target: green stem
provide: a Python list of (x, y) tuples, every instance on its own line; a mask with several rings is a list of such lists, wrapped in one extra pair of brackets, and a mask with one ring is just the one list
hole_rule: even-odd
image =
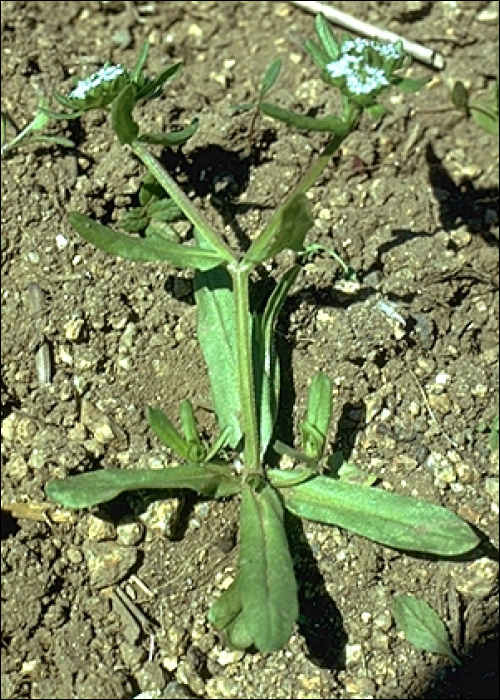
[(229, 263), (236, 263), (235, 257), (231, 251), (198, 210), (161, 164), (156, 157), (152, 155), (144, 145), (138, 141), (134, 141), (131, 145), (131, 149), (135, 154), (144, 164), (159, 183), (167, 192), (172, 199), (179, 207), (197, 230), (200, 235), (210, 246), (213, 250), (217, 252)]
[(261, 474), (259, 426), (256, 409), (254, 373), (252, 350), (252, 331), (249, 298), (249, 281), (251, 266), (247, 265), (229, 265), (228, 270), (232, 276), (236, 323), (236, 344), (241, 417), (241, 425), (244, 438), (244, 467), (246, 475)]

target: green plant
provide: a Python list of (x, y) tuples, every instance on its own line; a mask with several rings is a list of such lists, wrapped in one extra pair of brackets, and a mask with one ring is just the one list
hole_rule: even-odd
[[(79, 213), (71, 213), (70, 222), (85, 239), (106, 252), (136, 261), (168, 262), (176, 267), (193, 269), (198, 321), (198, 338), (207, 366), (219, 433), (209, 445), (201, 437), (190, 401), (180, 403), (180, 430), (157, 407), (148, 409), (148, 421), (154, 433), (186, 463), (161, 470), (99, 470), (50, 481), (46, 488), (49, 498), (69, 508), (87, 508), (111, 500), (127, 491), (139, 489), (190, 489), (209, 499), (239, 495), (241, 501), (238, 570), (234, 582), (212, 605), (208, 618), (232, 646), (270, 652), (286, 645), (298, 616), (297, 584), (284, 521), (285, 509), (303, 518), (339, 526), (387, 546), (446, 558), (472, 551), (480, 540), (469, 525), (453, 513), (437, 505), (320, 473), (327, 462), (328, 437), (332, 414), (332, 383), (322, 371), (311, 380), (300, 446), (284, 445), (275, 439), (276, 421), (280, 397), (280, 366), (274, 343), (274, 325), (309, 251), (304, 241), (313, 221), (305, 195), (348, 135), (355, 129), (364, 112), (377, 119), (385, 112), (377, 97), (390, 86), (416, 91), (425, 81), (409, 81), (397, 73), (408, 65), (401, 47), (345, 37), (338, 43), (322, 15), (315, 21), (319, 43), (307, 42), (306, 47), (327, 86), (338, 88), (343, 102), (339, 114), (316, 118), (294, 114), (262, 99), (279, 75), (279, 64), (275, 62), (265, 75), (256, 110), (302, 129), (316, 129), (330, 134), (323, 152), (245, 251), (232, 251), (147, 147), (150, 143), (170, 147), (188, 138), (198, 125), (195, 121), (187, 130), (167, 135), (142, 132), (132, 113), (138, 101), (153, 98), (179, 70), (177, 64), (151, 81), (142, 73), (148, 47), (144, 48), (135, 67), (129, 72), (120, 66), (106, 66), (103, 71), (81, 82), (69, 97), (55, 95), (72, 119), (91, 109), (108, 109), (113, 127), (119, 141), (147, 167), (139, 209), (128, 216), (128, 230), (146, 230), (144, 238), (115, 231)], [(285, 250), (292, 250), (294, 260), (278, 281), (261, 313), (253, 312), (251, 279), (261, 265)], [(161, 212), (182, 213), (194, 227), (194, 240), (190, 244), (147, 233), (155, 203)], [(273, 455), (290, 454), (298, 465), (288, 470), (271, 468)]]
[(480, 126), (487, 132), (497, 136), (499, 135), (499, 83), (497, 81), (491, 85), (489, 92), (482, 94), (476, 99), (472, 99), (467, 88), (462, 81), (456, 81), (453, 86), (451, 93), (451, 98), (453, 105), (464, 113), (467, 118), (472, 117), (476, 122)]

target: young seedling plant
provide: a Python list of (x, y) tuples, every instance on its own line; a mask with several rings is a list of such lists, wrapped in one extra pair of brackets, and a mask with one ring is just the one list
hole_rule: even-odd
[[(378, 99), (391, 85), (410, 92), (419, 89), (425, 81), (413, 81), (399, 74), (408, 64), (401, 45), (343, 37), (339, 42), (321, 15), (316, 20), (317, 41), (304, 44), (327, 87), (339, 89), (342, 101), (339, 114), (315, 118), (292, 113), (263, 99), (279, 75), (279, 64), (274, 62), (264, 76), (256, 110), (300, 129), (323, 131), (329, 136), (324, 150), (245, 251), (232, 251), (148, 148), (155, 144), (168, 148), (184, 142), (199, 126), (196, 121), (184, 131), (165, 134), (142, 132), (132, 113), (137, 103), (157, 96), (180, 69), (178, 63), (151, 80), (142, 72), (148, 51), (145, 45), (133, 70), (109, 65), (79, 83), (69, 96), (55, 95), (66, 111), (46, 113), (57, 119), (75, 118), (94, 108), (108, 110), (117, 139), (147, 167), (140, 204), (125, 220), (129, 231), (144, 231), (143, 237), (117, 232), (77, 212), (70, 215), (71, 224), (88, 241), (111, 254), (136, 261), (159, 262), (194, 270), (194, 291), (197, 309), (197, 335), (207, 366), (219, 432), (209, 445), (201, 437), (190, 400), (180, 402), (180, 430), (157, 408), (148, 408), (149, 426), (161, 441), (179, 455), (183, 463), (160, 470), (108, 468), (49, 481), (46, 488), (49, 498), (67, 508), (89, 508), (111, 500), (128, 491), (148, 489), (190, 489), (204, 497), (223, 499), (234, 495), (240, 499), (238, 567), (233, 583), (213, 604), (207, 616), (231, 647), (271, 652), (286, 646), (299, 614), (297, 584), (284, 519), (285, 509), (302, 518), (344, 528), (391, 548), (451, 558), (472, 551), (480, 541), (471, 527), (454, 513), (435, 504), (322, 474), (332, 413), (332, 382), (323, 371), (311, 378), (306, 414), (300, 428), (301, 445), (284, 445), (274, 439), (280, 395), (280, 366), (274, 343), (275, 321), (299, 274), (307, 247), (304, 240), (313, 223), (306, 195), (341, 144), (357, 126), (364, 112), (377, 119), (386, 111)], [(261, 313), (252, 312), (252, 274), (287, 248), (293, 252), (293, 264), (282, 274)], [(167, 222), (181, 213), (193, 224), (194, 240), (185, 244), (162, 234), (152, 223)], [(295, 467), (287, 469), (271, 468), (272, 457), (284, 453), (295, 457)]]

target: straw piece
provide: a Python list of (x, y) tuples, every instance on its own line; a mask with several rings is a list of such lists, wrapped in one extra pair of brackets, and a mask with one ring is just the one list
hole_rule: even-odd
[(350, 15), (335, 9), (320, 2), (306, 1), (297, 1), (291, 0), (290, 4), (295, 5), (315, 14), (322, 13), (328, 19), (337, 25), (361, 35), (374, 39), (391, 43), (395, 43), (401, 41), (406, 52), (417, 60), (433, 67), (441, 71), (445, 66), (445, 59), (441, 54), (420, 44), (408, 40), (390, 31), (384, 30), (362, 21), (356, 19)]

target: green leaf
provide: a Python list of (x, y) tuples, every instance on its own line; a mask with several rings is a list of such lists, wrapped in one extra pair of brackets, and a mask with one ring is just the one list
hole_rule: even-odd
[(278, 58), (271, 62), (271, 63), (267, 69), (263, 78), (260, 89), (260, 97), (262, 97), (272, 88), (278, 77), (281, 69), (282, 63), (282, 58)]
[(313, 41), (308, 39), (304, 43), (304, 47), (306, 51), (310, 56), (315, 65), (322, 71), (324, 71), (326, 66), (331, 60), (328, 54)]
[(328, 116), (321, 118), (317, 118), (298, 114), (266, 102), (262, 102), (259, 106), (260, 110), (266, 115), (284, 122), (293, 127), (303, 130), (325, 132), (329, 132), (339, 136), (347, 136), (350, 130), (349, 125), (339, 118), (334, 116)]
[[(317, 475), (316, 469), (304, 468), (293, 468), (295, 469), (271, 470), (267, 471), (267, 475), (272, 486), (278, 489), (291, 487), (301, 483)], [(273, 446), (278, 453), (288, 455), (295, 459), (300, 460), (301, 454), (297, 452), (285, 444), (277, 440)], [(306, 457), (303, 461), (307, 461)]]
[(146, 39), (142, 45), (139, 55), (135, 64), (130, 74), (130, 78), (133, 83), (137, 82), (140, 78), (143, 69), (146, 62), (149, 50), (149, 43)]
[(151, 203), (148, 208), (148, 214), (157, 221), (166, 222), (172, 222), (180, 220), (185, 220), (185, 217), (179, 207), (170, 198), (166, 197), (166, 198)]
[(309, 388), (307, 409), (305, 421), (301, 424), (302, 441), (305, 454), (309, 457), (316, 460), (320, 460), (323, 456), (327, 435), (330, 427), (332, 411), (332, 383), (328, 376), (322, 372), (318, 372), (314, 377)]
[(87, 508), (110, 501), (125, 492), (146, 489), (164, 490), (177, 489), (188, 489), (210, 498), (222, 498), (240, 491), (239, 479), (235, 477), (228, 466), (191, 464), (163, 469), (132, 469), (128, 470), (116, 469), (99, 470), (68, 477), (64, 479), (53, 479), (46, 484), (46, 493), (49, 498), (62, 506), (75, 509)]
[(269, 298), (261, 318), (255, 318), (253, 327), (254, 333), (253, 345), (254, 353), (254, 371), (256, 402), (259, 413), (260, 441), (261, 457), (263, 457), (272, 438), (278, 411), (280, 380), (280, 367), (274, 344), (274, 327), (276, 320), (300, 270), (300, 266), (294, 266), (284, 273)]
[(266, 484), (259, 490), (254, 489), (248, 484), (243, 485), (240, 519), (240, 539), (238, 585), (242, 608), (242, 624), (248, 636), (259, 651), (265, 653), (275, 651), (284, 647), (289, 639), (298, 616), (297, 586), (284, 525), (283, 509), (279, 496), (271, 486)]
[(174, 64), (162, 72), (155, 78), (146, 82), (146, 84), (137, 90), (136, 101), (141, 100), (146, 100), (157, 96), (163, 89), (166, 83), (177, 77), (177, 76), (181, 70), (181, 63), (179, 62)]
[(458, 80), (454, 84), (451, 93), (451, 100), (454, 106), (458, 109), (468, 114), (469, 102), (469, 93), (466, 87), (463, 82)]
[(397, 86), (400, 91), (407, 93), (413, 93), (418, 91), (430, 81), (430, 78), (417, 79), (419, 80), (404, 77), (393, 77), (392, 80), (393, 84)]
[(435, 611), (423, 600), (407, 595), (399, 595), (394, 598), (393, 605), (393, 613), (396, 623), (404, 633), (407, 640), (418, 648), (428, 652), (442, 654), (450, 658), (457, 664), (462, 664), (453, 652), (450, 644), (447, 629)]
[(374, 104), (366, 107), (365, 111), (372, 121), (377, 122), (381, 120), (383, 116), (389, 112), (385, 107), (385, 106), (379, 103)]
[(188, 461), (200, 462), (206, 460), (206, 451), (199, 436), (197, 424), (194, 412), (193, 406), (190, 400), (183, 400), (180, 405), (181, 423), (183, 431), (188, 447)]
[(254, 242), (244, 257), (244, 261), (254, 265), (258, 265), (274, 257), (283, 250), (288, 249), (298, 252), (303, 250), (305, 236), (314, 223), (311, 213), (309, 202), (304, 194), (298, 194), (277, 210), (265, 228)]
[(139, 135), (138, 140), (143, 143), (154, 144), (161, 145), (165, 147), (171, 147), (184, 144), (197, 130), (199, 125), (199, 119), (195, 118), (189, 126), (175, 132), (166, 133), (156, 132), (147, 132)]
[(323, 14), (319, 13), (316, 17), (315, 22), (315, 27), (317, 34), (322, 46), (327, 54), (330, 60), (337, 60), (340, 55), (340, 47), (338, 42)]
[[(364, 537), (394, 548), (444, 556), (454, 556), (470, 552), (479, 544), (479, 538), (468, 524), (452, 512), (432, 503), (382, 490), (348, 483), (327, 477), (319, 476), (281, 491), (286, 508), (300, 517), (342, 527)], [(272, 479), (274, 469), (268, 475)]]
[(68, 220), (83, 238), (100, 249), (116, 256), (140, 262), (159, 262), (166, 261), (179, 268), (193, 268), (201, 270), (208, 270), (220, 265), (223, 261), (217, 253), (190, 246), (173, 243), (157, 238), (138, 238), (117, 232), (77, 212), (71, 212)]
[(148, 224), (149, 218), (144, 208), (134, 208), (128, 211), (119, 219), (118, 224), (121, 229), (130, 233), (137, 233), (143, 231)]
[(232, 623), (240, 614), (242, 609), (241, 598), (238, 585), (238, 579), (236, 578), (227, 589), (223, 591), (221, 595), (214, 602), (211, 606), (208, 615), (209, 622), (218, 630), (222, 630)]
[(235, 344), (236, 324), (232, 290), (232, 282), (229, 274), (224, 267), (219, 266), (208, 272), (195, 272), (194, 286), (198, 317), (198, 340), (206, 362), (212, 391), (212, 399), (220, 430), (223, 431), (229, 427), (231, 432), (228, 438), (228, 444), (235, 449), (243, 436), (239, 420), (240, 406), (238, 371)]
[(116, 133), (121, 144), (131, 144), (137, 137), (139, 130), (138, 125), (132, 117), (132, 112), (137, 101), (137, 87), (132, 83), (128, 83), (121, 91), (112, 104), (111, 110), (112, 124), (113, 129)]
[(494, 113), (488, 112), (480, 108), (480, 103), (475, 103), (470, 106), (472, 116), (476, 123), (489, 133), (498, 136), (499, 134), (499, 115)]
[(162, 443), (177, 453), (183, 459), (189, 459), (189, 443), (177, 430), (165, 414), (160, 410), (149, 407), (147, 410), (147, 419), (150, 427)]

